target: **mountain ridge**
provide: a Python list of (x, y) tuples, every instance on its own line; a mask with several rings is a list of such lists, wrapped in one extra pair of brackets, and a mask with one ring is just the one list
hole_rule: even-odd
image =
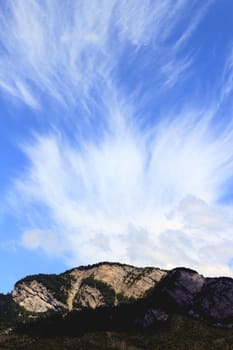
[(101, 330), (105, 331), (109, 330), (146, 329), (155, 328), (169, 322), (173, 315), (178, 314), (196, 320), (203, 321), (210, 325), (221, 328), (233, 329), (233, 279), (228, 277), (207, 278), (190, 268), (180, 267), (170, 270), (165, 270), (155, 267), (138, 267), (120, 263), (102, 262), (97, 264), (73, 268), (60, 274), (40, 274), (27, 276), (17, 282), (11, 294), (5, 295), (0, 295), (0, 328), (15, 327), (22, 332), (53, 332), (54, 323), (60, 331), (68, 334)]
[[(152, 267), (136, 267), (131, 265), (118, 263), (101, 262), (101, 263), (74, 268), (66, 271), (60, 274), (40, 274), (27, 276), (16, 283), (12, 293), (13, 300), (28, 311), (35, 312), (45, 312), (51, 310), (55, 311), (61, 308), (72, 310), (75, 303), (77, 309), (80, 303), (80, 308), (85, 307), (95, 308), (105, 304), (97, 290), (102, 289), (114, 289), (114, 291), (121, 299), (125, 298), (128, 299), (133, 298), (135, 299), (142, 298), (149, 289), (154, 287), (156, 283), (160, 280), (162, 276), (166, 274), (166, 270)], [(118, 305), (117, 297), (110, 305)], [(88, 298), (88, 289), (93, 298)], [(42, 301), (38, 304), (40, 296)], [(86, 293), (82, 293), (86, 287)], [(95, 287), (98, 281), (98, 288)], [(50, 303), (52, 299), (55, 303)], [(46, 303), (49, 299), (50, 304)]]

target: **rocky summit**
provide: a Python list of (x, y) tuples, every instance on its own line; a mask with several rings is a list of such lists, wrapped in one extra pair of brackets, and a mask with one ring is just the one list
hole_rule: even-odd
[[(221, 328), (233, 328), (233, 279), (225, 277), (213, 278), (206, 278), (195, 271), (184, 267), (176, 268), (169, 271), (153, 267), (141, 268), (123, 264), (103, 262), (98, 264), (79, 267), (57, 275), (53, 274), (41, 274), (28, 276), (17, 282), (11, 295), (1, 296), (0, 301), (1, 308), (0, 313), (1, 326), (5, 322), (9, 328), (10, 320), (17, 321), (17, 325), (21, 324), (28, 325), (33, 319), (34, 329), (54, 329), (54, 315), (56, 315), (56, 329), (60, 329), (60, 332), (73, 329), (74, 333), (81, 329), (85, 333), (86, 331), (105, 330), (148, 329), (168, 322), (174, 314), (202, 321)], [(40, 321), (39, 326), (35, 321)]]
[(103, 306), (117, 306), (119, 303), (133, 301), (144, 297), (149, 290), (155, 287), (161, 278), (165, 276), (167, 272), (158, 268), (149, 267), (145, 268), (141, 268), (117, 263), (109, 263), (105, 262), (91, 266), (75, 268), (59, 275), (48, 275), (42, 274), (29, 276), (17, 282), (12, 293), (12, 297), (14, 301), (28, 311), (36, 313), (42, 312), (88, 308), (94, 309)]

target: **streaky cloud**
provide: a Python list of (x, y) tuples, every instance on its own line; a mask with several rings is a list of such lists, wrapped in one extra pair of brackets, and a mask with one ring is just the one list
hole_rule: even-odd
[[(49, 111), (49, 103), (61, 118), (68, 117), (67, 130), (63, 130), (61, 120), (56, 120), (52, 113), (47, 112), (48, 124), (47, 133), (34, 132), (33, 142), (28, 139), (21, 146), (28, 163), (9, 191), (9, 199), (20, 214), (22, 228), (20, 243), (25, 249), (32, 250), (42, 249), (48, 255), (60, 256), (70, 265), (101, 260), (119, 260), (141, 265), (152, 264), (168, 268), (178, 265), (189, 265), (207, 274), (232, 274), (229, 262), (232, 257), (232, 206), (220, 202), (226, 193), (226, 185), (232, 181), (233, 169), (233, 127), (231, 122), (218, 126), (215, 121), (225, 99), (232, 91), (232, 56), (226, 63), (219, 101), (203, 101), (199, 104), (188, 95), (182, 105), (167, 103), (170, 91), (181, 100), (190, 87), (185, 83), (188, 76), (195, 72), (196, 50), (187, 45), (214, 1), (205, 2), (180, 0), (148, 1), (131, 0), (71, 1), (7, 0), (5, 4), (1, 4), (0, 25), (0, 87), (3, 95), (18, 100), (31, 109)], [(149, 106), (142, 105), (148, 94), (153, 95), (154, 102)], [(145, 52), (150, 56), (150, 68), (141, 59)], [(135, 98), (135, 91), (139, 91), (140, 98)], [(162, 102), (164, 108), (155, 108)], [(182, 86), (177, 93), (176, 86)], [(28, 212), (27, 219), (22, 213)]]
[[(231, 257), (231, 229), (233, 217), (230, 209), (219, 204), (219, 199), (222, 195), (225, 182), (231, 178), (233, 173), (232, 130), (224, 130), (217, 136), (207, 110), (205, 115), (198, 115), (197, 111), (183, 111), (180, 115), (163, 120), (142, 134), (133, 116), (128, 112), (135, 113), (126, 103), (118, 102), (116, 109), (112, 108), (114, 104), (109, 98), (106, 108), (110, 125), (102, 139), (98, 142), (82, 140), (79, 144), (67, 144), (56, 134), (38, 136), (34, 143), (26, 146), (25, 151), (30, 162), (29, 171), (16, 182), (16, 192), (24, 201), (25, 208), (38, 204), (47, 208), (48, 217), (53, 227), (54, 248), (48, 248), (45, 237), (40, 228), (42, 218), (37, 221), (37, 227), (22, 234), (22, 245), (30, 249), (39, 248), (50, 254), (61, 246), (57, 242), (64, 242), (64, 257), (70, 265), (77, 264), (79, 260), (88, 262), (91, 256), (95, 259), (120, 260), (140, 264), (155, 264), (169, 268), (177, 264), (188, 264), (199, 269), (205, 273), (215, 274), (221, 271), (229, 275), (231, 271), (227, 264)], [(49, 247), (53, 247), (50, 239)], [(34, 238), (36, 244), (31, 243)]]
[[(90, 90), (107, 83), (112, 77), (112, 73), (117, 66), (123, 49), (127, 45), (132, 45), (136, 53), (144, 45), (149, 45), (153, 48), (156, 61), (160, 61), (158, 69), (166, 84), (171, 84), (171, 78), (162, 76), (172, 64), (173, 75), (172, 86), (181, 79), (189, 65), (188, 61), (182, 62), (175, 59), (179, 51), (179, 46), (175, 47), (176, 42), (188, 40), (200, 20), (191, 21), (187, 26), (182, 25), (184, 18), (183, 14), (189, 5), (187, 1), (182, 0), (178, 1), (164, 0), (163, 2), (146, 0), (142, 1), (121, 0), (101, 1), (92, 0), (88, 1), (71, 1), (61, 2), (57, 0), (48, 1), (26, 0), (19, 1), (7, 0), (2, 6), (2, 11), (0, 17), (0, 43), (1, 47), (0, 66), (0, 86), (3, 92), (16, 98), (32, 108), (40, 108), (42, 101), (43, 95), (49, 96), (57, 102), (64, 105), (68, 108), (72, 105), (86, 105), (90, 97)], [(173, 35), (174, 28), (181, 26), (180, 32), (171, 48), (167, 48), (166, 41)], [(203, 16), (205, 6), (198, 5), (200, 9), (195, 9), (195, 13), (198, 18)]]

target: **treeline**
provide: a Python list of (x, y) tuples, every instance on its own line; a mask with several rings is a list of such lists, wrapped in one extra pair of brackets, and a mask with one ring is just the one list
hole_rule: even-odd
[[(43, 318), (38, 319), (28, 323), (20, 324), (16, 327), (16, 333), (25, 334), (35, 337), (77, 336), (88, 332), (99, 331), (117, 331), (142, 330), (145, 314), (148, 309), (148, 300), (140, 300), (130, 304), (122, 304), (116, 307), (101, 307), (94, 310), (88, 308), (78, 311), (77, 310), (66, 313), (55, 313)], [(160, 326), (165, 322), (156, 322), (155, 319), (151, 327)]]

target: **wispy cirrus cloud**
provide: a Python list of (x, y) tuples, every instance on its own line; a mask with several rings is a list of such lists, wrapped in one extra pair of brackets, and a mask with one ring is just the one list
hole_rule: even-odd
[[(26, 141), (22, 147), (28, 161), (25, 171), (16, 179), (10, 194), (16, 206), (28, 213), (29, 220), (22, 220), (25, 228), (20, 242), (28, 250), (42, 249), (46, 254), (60, 256), (71, 265), (100, 260), (119, 260), (140, 264), (153, 264), (169, 268), (175, 265), (189, 265), (205, 273), (218, 274), (232, 274), (229, 264), (232, 244), (231, 234), (232, 218), (230, 207), (223, 206), (219, 200), (226, 194), (225, 185), (233, 178), (232, 125), (223, 125), (218, 129), (214, 125), (215, 114), (219, 104), (214, 101), (214, 107), (210, 108), (212, 101), (203, 101), (204, 108), (198, 108), (192, 100), (186, 100), (180, 108), (167, 105), (166, 91), (182, 84), (192, 72), (196, 57), (195, 48), (183, 50), (206, 14), (212, 1), (204, 2), (180, 0), (148, 1), (126, 0), (114, 1), (44, 1), (29, 0), (25, 1), (8, 1), (2, 7), (0, 30), (1, 53), (0, 62), (0, 87), (4, 94), (15, 97), (33, 109), (46, 109), (48, 103), (52, 103), (58, 115), (61, 105), (65, 107), (66, 115), (73, 118), (66, 131), (62, 129), (62, 124), (48, 114), (48, 119), (53, 128), (48, 130), (46, 134), (37, 134), (32, 142)], [(135, 89), (154, 95), (154, 105), (142, 107), (149, 109), (146, 116), (141, 115), (143, 95), (139, 101), (134, 95)], [(156, 111), (155, 105), (161, 102), (158, 97), (162, 90), (164, 96), (162, 112)], [(141, 59), (145, 53), (149, 56), (150, 68)], [(225, 85), (226, 95), (231, 87), (230, 75)], [(180, 100), (187, 88), (184, 83), (179, 94)], [(144, 86), (149, 86), (150, 91), (143, 91)], [(127, 70), (121, 69), (127, 63)]]
[[(50, 253), (59, 251), (70, 265), (99, 260), (120, 260), (140, 264), (154, 264), (168, 268), (177, 265), (190, 265), (207, 274), (221, 273), (232, 274), (228, 263), (231, 258), (231, 230), (233, 217), (229, 208), (219, 205), (218, 201), (224, 192), (224, 185), (233, 175), (233, 159), (231, 131), (224, 131), (216, 140), (216, 133), (211, 120), (202, 115), (183, 113), (168, 122), (163, 121), (151, 131), (142, 133), (130, 120), (134, 120), (123, 103), (118, 103), (122, 108), (117, 110), (111, 109), (113, 115), (107, 115), (112, 124), (115, 120), (114, 126), (97, 144), (92, 141), (83, 141), (82, 147), (76, 144), (65, 145), (58, 134), (37, 137), (34, 144), (24, 149), (31, 163), (28, 171), (16, 184), (17, 191), (24, 200), (19, 202), (21, 206), (25, 205), (24, 210), (32, 205), (41, 205), (46, 209), (53, 234), (53, 241), (49, 242)], [(48, 246), (46, 238), (40, 228), (42, 218), (34, 223), (39, 229), (25, 232), (22, 237), (22, 244), (28, 249), (39, 248), (48, 253)], [(37, 247), (30, 244), (34, 239)], [(113, 103), (108, 101), (112, 109)]]
[(224, 72), (221, 83), (221, 97), (222, 99), (226, 98), (230, 96), (233, 90), (233, 49), (231, 46), (230, 50), (228, 47), (227, 57), (224, 69)]
[[(173, 36), (174, 28), (181, 26), (176, 42), (182, 38), (182, 42), (186, 41), (192, 33), (199, 21), (191, 22), (184, 27), (184, 12), (190, 5), (185, 1), (136, 1), (84, 1), (79, 2), (67, 1), (63, 3), (56, 1), (46, 1), (42, 2), (34, 0), (24, 1), (18, 1), (10, 0), (1, 5), (2, 9), (0, 20), (0, 40), (1, 46), (0, 69), (0, 86), (4, 92), (18, 98), (31, 107), (36, 109), (41, 103), (41, 94), (48, 95), (57, 101), (70, 107), (73, 104), (83, 105), (85, 98), (90, 99), (91, 95), (90, 90), (111, 80), (111, 73), (117, 65), (122, 51), (126, 45), (132, 45), (136, 51), (145, 45), (150, 45), (154, 51), (155, 61), (159, 63), (162, 75), (172, 66), (173, 74), (173, 85), (179, 80), (190, 63), (175, 59), (180, 48), (174, 44), (169, 46), (165, 43)], [(199, 18), (204, 10), (201, 5), (195, 12)], [(169, 80), (165, 76), (165, 83)]]

